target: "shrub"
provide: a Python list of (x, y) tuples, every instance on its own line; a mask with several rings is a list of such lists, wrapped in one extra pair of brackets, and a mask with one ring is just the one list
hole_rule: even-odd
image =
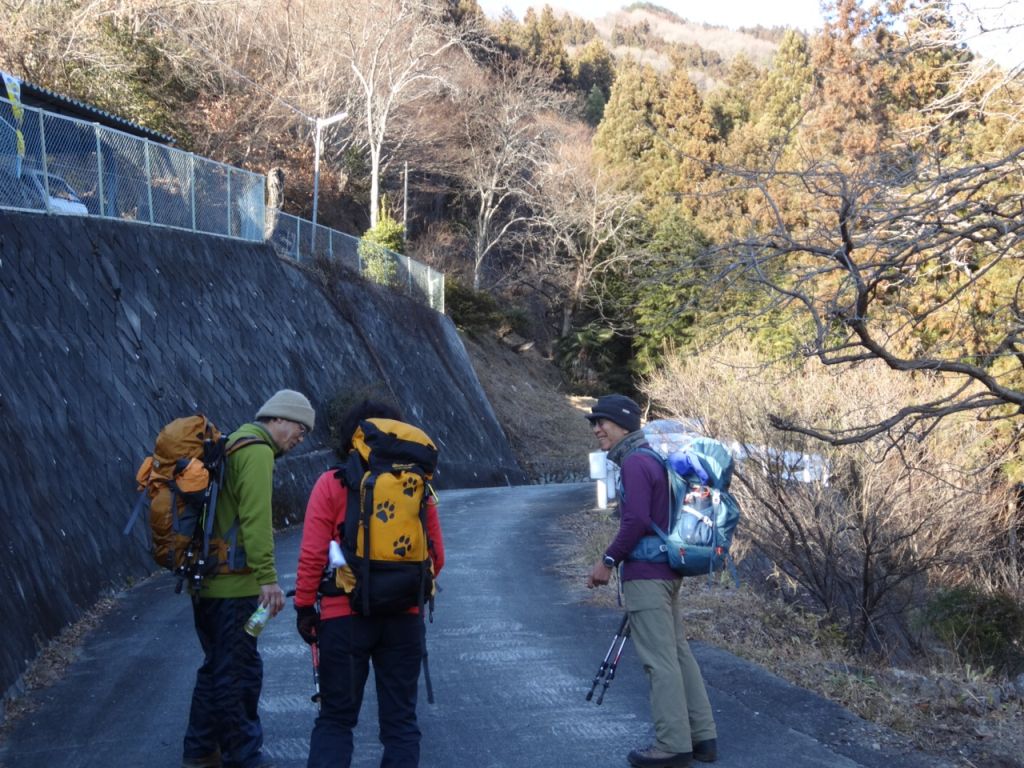
[(397, 281), (397, 265), (395, 255), (404, 252), (404, 243), (402, 225), (389, 215), (386, 204), (382, 202), (380, 214), (377, 224), (365, 232), (360, 242), (358, 249), (364, 275), (369, 279), (379, 284), (394, 287)]
[(941, 591), (930, 601), (925, 614), (925, 620), (938, 639), (951, 648), (962, 664), (983, 672), (990, 670), (997, 675), (1013, 676), (1024, 671), (1024, 609), (1009, 595), (1002, 592), (987, 594), (975, 588), (964, 586)]
[[(793, 422), (846, 428), (875, 420), (930, 393), (937, 398), (944, 384), (925, 376), (908, 377), (877, 363), (840, 370), (808, 362), (799, 366), (768, 365), (755, 351), (735, 344), (729, 349), (710, 349), (671, 359), (646, 385), (655, 410), (698, 421), (709, 435), (745, 447), (733, 487), (744, 510), (744, 522), (737, 536), (771, 561), (771, 573), (765, 574), (792, 598), (814, 600), (830, 621), (842, 627), (853, 648), (902, 654), (917, 647), (911, 628), (911, 608), (927, 602), (929, 586), (968, 572), (978, 585), (992, 566), (992, 553), (978, 543), (993, 541), (1002, 528), (1003, 492), (989, 482), (994, 474), (993, 432), (971, 417), (946, 416), (939, 428), (893, 451), (884, 436), (839, 448), (772, 427), (772, 414), (783, 414)], [(791, 474), (805, 455), (809, 465), (828, 468), (809, 482), (794, 482)]]
[(397, 265), (395, 257), (388, 249), (374, 242), (365, 239), (360, 242), (358, 250), (364, 276), (377, 284), (394, 288), (397, 284)]
[(445, 307), (446, 313), (458, 327), (472, 336), (497, 330), (504, 321), (504, 316), (496, 299), (487, 292), (477, 291), (455, 279), (449, 278), (445, 282)]

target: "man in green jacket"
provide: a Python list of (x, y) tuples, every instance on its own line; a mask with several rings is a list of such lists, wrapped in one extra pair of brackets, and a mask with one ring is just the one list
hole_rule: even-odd
[[(262, 662), (255, 637), (246, 632), (243, 625), (259, 606), (265, 606), (273, 617), (284, 607), (284, 591), (280, 588), (275, 566), (272, 515), (273, 472), (275, 459), (298, 445), (314, 426), (315, 412), (305, 395), (287, 389), (278, 391), (258, 410), (254, 422), (243, 425), (229, 436), (227, 474), (216, 507), (214, 535), (228, 543), (224, 566), (214, 575), (205, 579), (199, 593), (192, 596), (195, 627), (205, 658), (197, 673), (184, 745), (183, 768), (266, 768), (261, 752), (263, 737), (257, 708), (262, 685)], [(231, 445), (242, 439), (248, 442), (232, 452)]]

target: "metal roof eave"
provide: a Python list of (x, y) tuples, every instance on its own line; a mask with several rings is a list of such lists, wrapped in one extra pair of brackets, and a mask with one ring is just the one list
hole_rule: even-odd
[(105, 111), (79, 100), (63, 95), (45, 87), (19, 79), (22, 102), (25, 106), (43, 108), (63, 114), (97, 123), (165, 145), (175, 145), (176, 141), (173, 137), (145, 127), (126, 119)]

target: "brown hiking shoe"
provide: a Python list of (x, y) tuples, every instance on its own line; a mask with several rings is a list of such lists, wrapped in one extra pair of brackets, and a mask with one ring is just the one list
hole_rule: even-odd
[(637, 768), (688, 768), (691, 764), (692, 752), (672, 753), (663, 751), (652, 745), (643, 750), (635, 750), (630, 752), (628, 756), (629, 763)]

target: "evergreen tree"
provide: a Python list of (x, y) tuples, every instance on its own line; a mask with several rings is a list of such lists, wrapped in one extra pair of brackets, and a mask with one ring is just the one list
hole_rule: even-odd
[(805, 98), (813, 86), (813, 75), (808, 44), (804, 36), (791, 29), (783, 38), (775, 55), (766, 76), (761, 80), (757, 99), (755, 116), (761, 135), (769, 141), (780, 140), (797, 125), (806, 108)]
[(707, 102), (716, 133), (722, 140), (727, 139), (735, 128), (748, 122), (755, 105), (758, 84), (761, 77), (761, 71), (752, 63), (748, 57), (741, 53), (734, 58), (725, 76), (723, 86), (708, 95)]
[(600, 39), (595, 39), (586, 44), (572, 61), (572, 70), (574, 83), (577, 90), (589, 95), (596, 86), (602, 92), (602, 102), (606, 101), (609, 95), (614, 78), (615, 70), (614, 61), (610, 52)]
[(597, 126), (601, 121), (603, 116), (606, 103), (605, 97), (600, 87), (596, 84), (592, 86), (584, 105), (584, 117), (587, 123), (592, 126)]
[(701, 251), (707, 244), (707, 240), (680, 206), (662, 206), (643, 247), (643, 265), (632, 278), (632, 290), (628, 292), (629, 315), (632, 319), (633, 355), (632, 370), (636, 376), (646, 376), (653, 372), (664, 358), (673, 352), (687, 348), (692, 341), (697, 319), (695, 311), (698, 297), (697, 292), (703, 278), (698, 260)]
[(550, 74), (553, 82), (566, 85), (572, 81), (572, 65), (562, 40), (562, 32), (559, 22), (550, 6), (545, 5), (540, 14), (536, 13), (532, 7), (528, 9), (524, 17), (523, 28), (523, 48), (529, 61)]
[(710, 164), (714, 156), (713, 147), (716, 137), (709, 112), (705, 110), (703, 100), (696, 86), (689, 77), (687, 67), (677, 59), (666, 77), (662, 92), (662, 98), (653, 118), (656, 138), (650, 160), (651, 171), (645, 175), (652, 180), (646, 194), (654, 205), (661, 199), (677, 199), (692, 216), (700, 208), (695, 194), (710, 172)]
[(656, 139), (653, 128), (656, 111), (660, 108), (662, 96), (657, 76), (653, 68), (627, 60), (619, 69), (594, 140), (594, 145), (600, 161), (631, 179), (631, 187), (642, 190), (652, 181), (648, 164), (655, 150)]

